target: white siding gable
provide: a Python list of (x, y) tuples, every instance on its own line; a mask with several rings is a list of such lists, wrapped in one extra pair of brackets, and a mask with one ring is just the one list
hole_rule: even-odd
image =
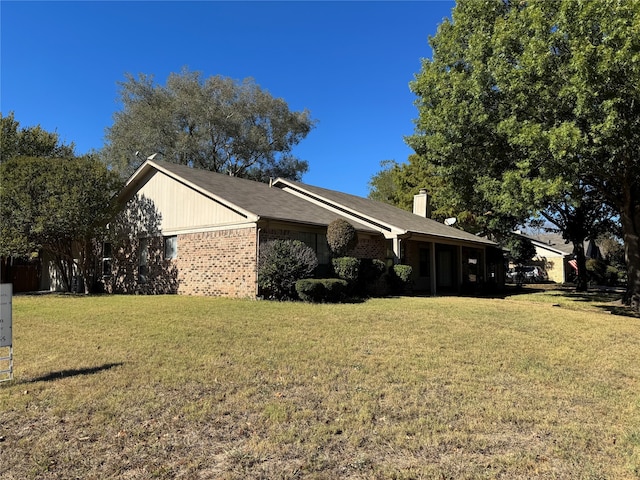
[(240, 225), (254, 222), (258, 219), (241, 211), (230, 205), (226, 204), (197, 190), (196, 188), (181, 182), (161, 172), (156, 171), (137, 192), (140, 195), (152, 200), (162, 217), (161, 227), (163, 234), (179, 233), (234, 225)]

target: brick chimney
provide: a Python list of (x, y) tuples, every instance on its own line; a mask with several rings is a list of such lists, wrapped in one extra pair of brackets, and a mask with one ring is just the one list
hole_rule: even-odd
[(426, 189), (422, 188), (418, 194), (414, 195), (413, 206), (413, 213), (420, 216), (427, 218), (431, 218), (431, 213), (430, 198), (428, 193)]

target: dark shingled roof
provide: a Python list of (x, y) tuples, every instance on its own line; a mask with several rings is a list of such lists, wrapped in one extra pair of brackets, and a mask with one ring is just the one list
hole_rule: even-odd
[(495, 245), (495, 243), (485, 238), (474, 235), (450, 226), (445, 225), (432, 219), (426, 218), (420, 216), (385, 203), (344, 193), (282, 179), (278, 179), (275, 184), (284, 188), (288, 185), (312, 194), (344, 207), (358, 212), (363, 215), (377, 220), (382, 223), (390, 225), (399, 230), (403, 230), (414, 233), (491, 245)]
[[(380, 225), (388, 226), (398, 233), (411, 233), (488, 245), (496, 245), (491, 241), (381, 202), (348, 194), (278, 178), (271, 187), (263, 183), (166, 162), (154, 160), (146, 162), (132, 177), (125, 188), (125, 192), (130, 191), (145, 177), (144, 173), (154, 168), (168, 173), (177, 179), (192, 185), (216, 198), (222, 203), (253, 214), (261, 218), (324, 226), (341, 217), (349, 221), (358, 230), (368, 232), (378, 232)], [(336, 207), (345, 214), (343, 215), (307, 200), (314, 197), (323, 204)], [(283, 190), (289, 188), (303, 193), (301, 197)]]
[[(263, 183), (167, 162), (155, 160), (144, 164), (148, 168), (156, 167), (179, 178), (218, 198), (225, 204), (242, 209), (261, 218), (324, 226), (335, 220), (339, 215), (281, 190)], [(357, 222), (349, 220), (358, 231), (375, 232), (372, 228)]]
[(538, 242), (542, 246), (555, 251), (568, 255), (573, 253), (573, 244), (565, 241), (560, 233), (521, 233), (520, 235), (533, 241)]

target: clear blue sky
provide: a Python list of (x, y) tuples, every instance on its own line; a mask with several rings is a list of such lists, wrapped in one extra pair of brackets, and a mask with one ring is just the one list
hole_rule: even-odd
[(408, 84), (421, 67), (421, 59), (432, 55), (427, 41), (454, 6), (453, 2), (430, 1), (398, 2), (83, 2), (20, 2), (1, 0), (1, 64), (0, 108), (3, 114), (13, 111), (21, 126), (41, 125), (46, 131), (57, 131), (65, 143), (75, 142), (78, 154), (102, 148), (105, 128), (111, 125), (114, 112), (119, 111), (117, 82), (124, 80), (125, 73), (154, 75), (156, 82), (164, 85), (168, 74), (186, 68), (209, 76), (218, 74), (240, 80), (250, 76), (273, 96), (285, 98), (292, 110), (309, 109), (318, 126), (293, 150), (295, 155), (308, 161), (310, 168), (303, 182), (362, 196), (368, 195), (368, 183), (382, 160), (393, 159), (403, 163), (412, 152), (402, 138), (412, 133), (417, 112)]

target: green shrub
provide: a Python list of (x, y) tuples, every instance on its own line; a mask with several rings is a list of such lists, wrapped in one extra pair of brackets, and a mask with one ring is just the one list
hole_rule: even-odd
[(384, 262), (380, 260), (376, 259), (360, 259), (360, 277), (365, 283), (368, 282), (375, 281), (381, 277), (386, 271), (386, 266)]
[(367, 297), (368, 296), (383, 296), (388, 294), (388, 279), (384, 277), (386, 272), (386, 266), (383, 261), (376, 259), (360, 259), (352, 257), (341, 257), (332, 259), (332, 265), (334, 273), (337, 277), (347, 281), (352, 295)]
[(261, 245), (258, 266), (258, 284), (266, 298), (280, 299), (295, 298), (294, 288), (296, 281), (311, 276), (318, 264), (317, 256), (313, 250), (302, 242), (297, 240), (274, 240)]
[(598, 259), (586, 259), (586, 266), (588, 279), (592, 284), (603, 285), (607, 282), (605, 280), (607, 267), (605, 261)]
[(341, 257), (332, 259), (333, 270), (337, 277), (347, 281), (351, 285), (355, 285), (359, 278), (361, 260), (353, 257)]
[(323, 284), (325, 288), (326, 292), (326, 301), (329, 302), (336, 303), (342, 301), (347, 295), (349, 287), (347, 281), (342, 279), (323, 279)]
[(605, 278), (606, 285), (613, 286), (617, 285), (619, 277), (619, 272), (618, 270), (615, 266), (609, 265), (606, 267)]
[(384, 296), (388, 294), (388, 280), (385, 275), (386, 271), (386, 265), (383, 261), (376, 259), (361, 259), (360, 266), (360, 272), (358, 284), (358, 288), (361, 293), (366, 296)]
[(331, 251), (335, 257), (342, 257), (347, 255), (350, 251), (354, 249), (357, 244), (357, 233), (354, 227), (350, 223), (343, 219), (336, 219), (327, 226), (327, 242)]
[(295, 284), (295, 289), (299, 297), (302, 301), (316, 303), (321, 302), (326, 294), (324, 286), (321, 279), (300, 279)]
[(402, 282), (406, 284), (410, 281), (412, 273), (412, 267), (408, 265), (396, 264), (393, 268), (394, 275)]
[(393, 266), (390, 272), (390, 277), (392, 288), (395, 293), (404, 293), (411, 288), (411, 283), (412, 267), (408, 265), (397, 264)]
[(317, 303), (326, 302), (336, 303), (344, 299), (348, 288), (348, 284), (344, 279), (303, 279), (296, 282), (295, 287), (297, 293), (300, 299), (307, 302)]

